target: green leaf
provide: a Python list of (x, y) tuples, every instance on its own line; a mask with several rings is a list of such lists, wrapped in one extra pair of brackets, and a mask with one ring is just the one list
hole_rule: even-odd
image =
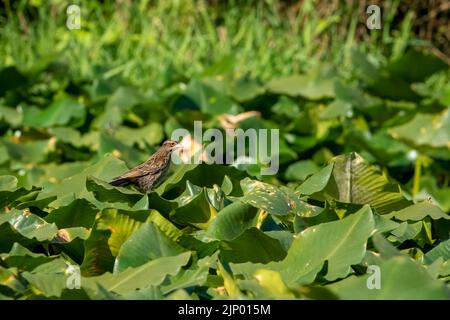
[(203, 286), (207, 281), (209, 273), (210, 268), (214, 267), (215, 263), (217, 259), (217, 253), (212, 256), (207, 256), (197, 261), (196, 265), (182, 271), (177, 275), (173, 277), (169, 277), (170, 284), (162, 286), (162, 291), (166, 294), (172, 291), (185, 288), (185, 289), (198, 286)]
[(242, 294), (237, 285), (235, 279), (232, 274), (230, 274), (220, 261), (218, 261), (217, 268), (218, 273), (223, 279), (223, 281), (224, 287), (227, 293), (230, 298), (235, 299), (238, 297), (242, 296)]
[(10, 191), (11, 189), (15, 189), (17, 186), (18, 181), (16, 177), (15, 176), (7, 175), (2, 175), (4, 176), (0, 176), (0, 191)]
[(276, 104), (275, 104), (271, 107), (271, 111), (275, 114), (280, 115), (291, 118), (295, 118), (299, 113), (300, 115), (300, 109), (298, 104), (297, 101), (286, 96), (281, 96), (278, 100)]
[(106, 103), (106, 108), (109, 109), (115, 107), (119, 108), (123, 110), (128, 110), (142, 101), (142, 98), (137, 90), (133, 87), (121, 86), (115, 90), (113, 94), (111, 95)]
[[(15, 292), (22, 293), (26, 290), (27, 290), (26, 284), (19, 277), (18, 271), (13, 268), (9, 269), (3, 268), (5, 267), (0, 266), (0, 290), (4, 293), (9, 295), (13, 295)], [(6, 291), (5, 288), (11, 290)], [(9, 291), (14, 291), (12, 292), (7, 292)]]
[(311, 176), (296, 189), (297, 192), (303, 195), (310, 195), (322, 191), (327, 185), (332, 174), (334, 165), (331, 163), (316, 173)]
[(426, 270), (408, 257), (400, 256), (396, 256), (385, 262), (380, 261), (381, 289), (369, 289), (367, 284), (370, 280), (369, 277), (374, 275), (366, 275), (358, 277), (352, 276), (348, 278), (330, 285), (326, 286), (342, 299), (389, 300), (403, 300), (412, 299), (416, 300), (429, 299), (449, 299), (450, 295), (448, 290), (443, 283), (432, 278)]
[(161, 291), (159, 287), (155, 286), (151, 286), (135, 291), (131, 291), (121, 296), (123, 299), (130, 300), (159, 300), (163, 299), (163, 296)]
[(409, 220), (416, 221), (423, 220), (426, 216), (430, 216), (433, 220), (443, 219), (450, 220), (450, 215), (445, 213), (436, 206), (430, 203), (425, 201), (420, 203), (414, 204), (405, 208), (401, 210), (390, 213), (387, 217), (392, 218), (392, 217), (396, 219), (401, 221), (405, 221)]
[(128, 169), (122, 161), (109, 154), (105, 154), (98, 162), (93, 165), (88, 167), (79, 173), (64, 179), (60, 183), (52, 185), (50, 184), (46, 185), (36, 199), (41, 199), (52, 196), (56, 196), (58, 198), (51, 205), (56, 207), (68, 205), (77, 198), (84, 198), (96, 205), (100, 205), (102, 209), (105, 205), (100, 203), (86, 188), (86, 182), (87, 176), (92, 176), (105, 181), (109, 181), (128, 170)]
[(162, 141), (164, 137), (163, 128), (161, 124), (157, 123), (151, 123), (144, 127), (136, 129), (125, 127), (120, 127), (115, 133), (114, 137), (120, 141), (124, 142), (126, 145), (130, 146), (137, 145), (139, 148), (144, 149), (149, 145), (157, 145)]
[(352, 104), (348, 102), (337, 99), (333, 101), (333, 102), (329, 104), (321, 111), (319, 116), (321, 120), (340, 119), (350, 118), (353, 114), (353, 111)]
[(203, 188), (201, 192), (186, 199), (182, 202), (188, 201), (187, 203), (183, 203), (178, 207), (170, 214), (170, 218), (175, 222), (182, 225), (191, 225), (202, 229), (207, 228), (208, 225), (215, 216), (216, 212), (215, 208), (210, 204), (207, 193), (206, 188)]
[(294, 163), (289, 166), (286, 170), (285, 174), (285, 178), (290, 181), (303, 181), (309, 176), (319, 171), (319, 167), (311, 160), (303, 160)]
[(88, 176), (86, 182), (86, 189), (94, 194), (95, 198), (102, 202), (124, 202), (131, 206), (135, 205), (135, 204), (145, 196), (142, 193), (125, 188), (121, 187), (117, 187), (113, 186), (106, 182), (96, 178), (92, 176)]
[(265, 231), (264, 233), (269, 236), (279, 241), (283, 248), (286, 252), (288, 251), (295, 237), (295, 235), (289, 231), (285, 230), (275, 230), (271, 231)]
[(232, 83), (230, 90), (232, 97), (238, 101), (238, 102), (242, 102), (251, 100), (264, 93), (265, 89), (257, 82), (251, 79), (246, 78), (242, 78)]
[[(33, 188), (30, 190), (21, 187), (19, 188), (12, 188), (12, 191), (0, 191), (0, 208), (2, 208), (6, 207), (11, 204), (18, 199), (24, 196), (32, 194), (38, 190), (40, 189), (38, 188)], [(11, 186), (12, 181), (9, 177), (5, 179), (5, 188), (8, 184)]]
[(54, 223), (60, 228), (77, 227), (82, 226), (80, 227), (90, 228), (94, 225), (95, 217), (99, 210), (93, 206), (90, 202), (84, 199), (76, 199), (67, 206), (63, 206), (51, 211), (45, 218), (46, 221), (50, 223)]
[(436, 114), (427, 114), (417, 113), (411, 121), (407, 123), (389, 130), (390, 133), (394, 138), (402, 140), (414, 147), (419, 149), (424, 148), (450, 148), (450, 121), (449, 110), (447, 107), (443, 112)]
[(257, 269), (266, 269), (278, 271), (287, 285), (305, 284), (313, 282), (326, 260), (328, 263), (328, 270), (324, 278), (330, 281), (345, 277), (349, 274), (351, 265), (360, 263), (364, 256), (367, 241), (374, 229), (374, 223), (373, 216), (369, 207), (365, 206), (356, 213), (349, 216), (341, 220), (325, 223), (315, 226), (306, 229), (298, 235), (292, 244), (285, 259), (279, 262), (271, 262), (265, 265), (248, 263), (240, 264), (231, 264), (232, 271), (237, 274), (243, 274), (250, 278)]
[(59, 229), (57, 235), (51, 242), (54, 243), (67, 243), (72, 241), (76, 239), (77, 238), (84, 240), (88, 239), (90, 232), (89, 230), (83, 227), (72, 227), (70, 228), (65, 228)]
[(192, 108), (197, 108), (207, 114), (218, 115), (227, 113), (228, 114), (233, 114), (237, 113), (239, 107), (227, 96), (210, 86), (203, 83), (198, 80), (194, 79), (189, 84), (184, 93), (184, 96), (189, 99), (182, 104), (180, 103), (174, 107), (177, 109)]
[(375, 225), (375, 227), (376, 231), (382, 233), (391, 231), (399, 227), (400, 224), (386, 217), (386, 215), (374, 215)]
[(32, 252), (18, 243), (14, 243), (9, 253), (5, 254), (0, 254), (0, 256), (3, 260), (3, 261), (9, 268), (14, 267), (20, 269), (20, 270), (31, 271), (40, 265), (54, 260), (57, 257), (55, 256), (50, 257), (43, 254), (37, 254)]
[(66, 273), (68, 265), (64, 259), (59, 258), (44, 264), (42, 264), (37, 267), (31, 272), (25, 272), (21, 274), (28, 282), (31, 287), (32, 287), (35, 294), (41, 295), (41, 294), (47, 297), (60, 297), (63, 290), (67, 288), (67, 277)]
[[(137, 220), (137, 212), (131, 212), (134, 214), (133, 219), (129, 212), (112, 209), (104, 209), (97, 220), (89, 237), (84, 243), (85, 251), (83, 262), (81, 266), (81, 270), (84, 275), (95, 275), (100, 274), (106, 271), (113, 271), (114, 259), (118, 254), (121, 246), (142, 224), (142, 220)], [(146, 216), (144, 220), (148, 217)]]
[(334, 167), (333, 174), (334, 180), (338, 189), (340, 201), (361, 204), (370, 204), (378, 212), (382, 214), (405, 207), (411, 203), (402, 196), (398, 185), (391, 184), (385, 176), (377, 171), (374, 167), (369, 165), (362, 157), (355, 153), (344, 156), (339, 156), (334, 159)]
[(255, 273), (255, 277), (260, 285), (266, 292), (270, 297), (280, 299), (291, 299), (295, 298), (294, 293), (288, 289), (283, 280), (281, 276), (278, 272), (270, 270), (261, 269)]
[(184, 249), (170, 239), (152, 223), (145, 223), (124, 242), (119, 251), (114, 264), (114, 274), (119, 273), (131, 267), (136, 267), (161, 257), (175, 256), (185, 251)]
[(240, 235), (232, 240), (228, 241), (221, 241), (220, 246), (220, 255), (226, 262), (241, 263), (245, 262), (262, 263), (268, 263), (274, 261), (280, 261), (287, 255), (279, 241), (269, 236), (254, 227), (246, 230)]
[(36, 215), (32, 214), (28, 211), (21, 211), (14, 209), (9, 213), (6, 213), (0, 216), (0, 225), (4, 223), (9, 223), (12, 228), (19, 233), (25, 237), (29, 239), (35, 238), (39, 241), (49, 240), (53, 239), (56, 235), (58, 230), (55, 224), (51, 223), (52, 224), (48, 223), (41, 218)]
[(272, 185), (247, 178), (241, 181), (241, 186), (244, 192), (244, 197), (241, 198), (241, 201), (263, 210), (270, 214), (283, 216), (291, 213), (295, 213), (301, 215), (309, 212), (311, 206), (303, 201), (292, 191), (286, 188), (282, 189)]
[(423, 260), (425, 264), (430, 264), (437, 260), (437, 259), (441, 258), (446, 261), (446, 260), (450, 260), (450, 239), (440, 243), (435, 247), (429, 251), (423, 256)]
[(6, 149), (10, 158), (16, 161), (26, 163), (40, 163), (45, 161), (49, 153), (54, 150), (54, 142), (52, 139), (44, 140), (39, 140), (31, 141), (23, 143), (15, 143), (5, 139), (0, 141)]
[(304, 75), (296, 75), (285, 77), (272, 79), (266, 86), (267, 90), (270, 92), (278, 94), (284, 94), (292, 96), (300, 95), (311, 100), (316, 100), (325, 98), (334, 97), (334, 83), (335, 71), (330, 68), (317, 68)]
[(116, 138), (108, 131), (103, 131), (100, 133), (99, 144), (99, 154), (103, 154), (110, 153), (117, 154), (126, 162), (128, 166), (133, 167), (145, 161), (148, 157), (134, 147), (127, 145), (122, 141)]
[(208, 228), (208, 233), (210, 236), (219, 240), (230, 240), (235, 238), (245, 231), (247, 229), (256, 226), (257, 210), (256, 208), (241, 201), (236, 201), (218, 212), (217, 216)]
[(49, 297), (56, 297), (54, 298), (60, 297), (62, 292), (66, 287), (66, 277), (64, 274), (50, 273), (52, 274), (40, 273), (35, 273), (25, 272), (21, 274), (32, 286), (40, 291), (44, 296)]
[(176, 242), (183, 234), (184, 233), (180, 230), (162, 215), (157, 211), (153, 210), (151, 210), (150, 214), (147, 220), (147, 222), (151, 222), (155, 225), (170, 239)]
[(422, 222), (419, 222), (410, 224), (406, 222), (400, 224), (397, 228), (391, 231), (392, 234), (396, 237), (398, 241), (403, 242), (407, 240), (413, 239), (419, 234), (422, 229)]
[(114, 275), (110, 273), (106, 273), (100, 276), (86, 278), (82, 278), (82, 287), (97, 290), (96, 284), (99, 284), (111, 292), (123, 294), (139, 289), (154, 286), (160, 285), (168, 275), (175, 275), (179, 272), (181, 268), (187, 264), (190, 258), (191, 254), (190, 252), (185, 252), (179, 255), (171, 257), (162, 257), (135, 268), (130, 268), (118, 274)]
[[(18, 201), (14, 203), (14, 204), (17, 209), (36, 208), (43, 209), (48, 207), (50, 203), (57, 199), (54, 195), (53, 197), (43, 198), (45, 199), (33, 200), (27, 201), (27, 199), (23, 197), (19, 198)], [(22, 200), (25, 200), (19, 204), (17, 202)], [(31, 193), (28, 195), (27, 196), (31, 195)]]
[(213, 184), (221, 185), (224, 180), (225, 175), (230, 179), (234, 186), (239, 186), (238, 181), (242, 179), (247, 175), (244, 172), (240, 171), (233, 167), (229, 166), (213, 164), (212, 165), (202, 164), (185, 164), (180, 166), (175, 170), (174, 174), (169, 177), (158, 187), (155, 190), (158, 194), (163, 195), (182, 189), (186, 184), (186, 180), (197, 186), (212, 187), (215, 185)]
[(35, 108), (24, 108), (24, 123), (27, 125), (38, 128), (67, 125), (72, 121), (75, 120), (76, 124), (83, 123), (86, 111), (83, 105), (73, 98), (67, 95), (60, 95), (53, 103), (45, 109), (41, 111)]
[[(361, 156), (356, 153), (347, 154), (335, 157), (332, 161), (334, 165), (330, 176), (328, 176), (329, 169), (318, 172), (305, 181), (297, 190), (302, 194), (310, 194), (314, 192), (312, 196), (321, 199), (333, 199), (344, 203), (365, 204), (370, 204), (378, 214), (384, 214), (407, 207), (412, 202), (405, 199), (401, 193), (398, 185), (390, 183), (384, 174), (380, 173), (377, 169), (366, 162)], [(326, 182), (326, 188), (322, 187)]]
[(372, 236), (372, 240), (375, 247), (378, 251), (379, 253), (377, 256), (377, 258), (385, 259), (389, 259), (393, 257), (400, 256), (403, 254), (386, 239), (381, 235), (377, 233)]
[(69, 143), (73, 145), (78, 147), (82, 147), (84, 145), (79, 131), (73, 128), (69, 127), (56, 127), (54, 128), (50, 128), (48, 129), (48, 133), (55, 137), (57, 140), (62, 142)]

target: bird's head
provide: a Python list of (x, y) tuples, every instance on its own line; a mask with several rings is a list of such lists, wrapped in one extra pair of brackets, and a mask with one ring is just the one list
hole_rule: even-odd
[(162, 147), (169, 151), (172, 151), (181, 147), (181, 144), (179, 142), (172, 140), (167, 140), (163, 143)]

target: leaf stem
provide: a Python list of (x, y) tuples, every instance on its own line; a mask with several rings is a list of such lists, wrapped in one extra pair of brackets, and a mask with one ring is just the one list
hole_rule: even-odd
[(422, 168), (422, 164), (423, 160), (421, 155), (419, 155), (416, 160), (415, 163), (414, 175), (413, 182), (413, 187), (412, 192), (413, 198), (419, 193), (420, 189), (420, 181)]
[(262, 225), (264, 222), (264, 221), (268, 214), (267, 212), (261, 209), (259, 212), (258, 216), (258, 220), (256, 226), (257, 229), (260, 229)]

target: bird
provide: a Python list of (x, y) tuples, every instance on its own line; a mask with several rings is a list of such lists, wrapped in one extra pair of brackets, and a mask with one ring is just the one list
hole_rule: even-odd
[(146, 193), (152, 190), (162, 179), (166, 175), (170, 165), (171, 152), (181, 147), (179, 142), (172, 140), (166, 140), (158, 150), (145, 162), (139, 165), (119, 176), (113, 179), (110, 183), (111, 185), (125, 187), (123, 186), (134, 185), (142, 192)]

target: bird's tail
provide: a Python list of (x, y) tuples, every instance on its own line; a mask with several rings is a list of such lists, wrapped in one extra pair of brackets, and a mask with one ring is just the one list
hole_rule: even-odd
[(126, 186), (130, 184), (131, 183), (128, 178), (116, 177), (118, 178), (114, 178), (110, 183), (111, 185), (116, 186)]

